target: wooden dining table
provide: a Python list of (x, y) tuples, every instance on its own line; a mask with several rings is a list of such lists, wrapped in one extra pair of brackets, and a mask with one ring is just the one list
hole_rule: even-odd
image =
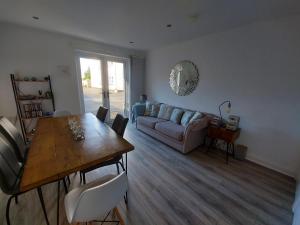
[[(87, 113), (82, 115), (76, 115), (61, 117), (40, 118), (37, 123), (36, 130), (27, 157), (20, 186), (20, 190), (23, 192), (39, 187), (46, 184), (61, 180), (72, 173), (95, 166), (112, 158), (130, 152), (135, 147), (123, 138), (119, 136), (106, 124), (97, 119), (92, 113)], [(75, 141), (68, 123), (70, 119), (78, 121), (84, 132), (85, 139), (79, 141)], [(59, 222), (59, 218), (57, 215), (57, 222)], [(59, 190), (58, 197), (59, 199)]]

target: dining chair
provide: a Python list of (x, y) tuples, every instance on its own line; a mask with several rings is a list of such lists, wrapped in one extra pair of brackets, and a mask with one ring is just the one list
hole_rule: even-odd
[(61, 117), (71, 115), (71, 112), (70, 112), (66, 110), (57, 110), (53, 113), (53, 117)]
[(28, 147), (25, 143), (23, 138), (22, 135), (12, 123), (5, 117), (0, 117), (0, 132), (12, 146), (15, 153), (17, 157), (18, 161), (23, 162), (26, 160), (27, 153), (28, 151)]
[[(9, 215), (11, 200), (16, 197), (26, 192), (21, 192), (19, 188), (22, 177), (23, 168), (24, 164), (19, 161), (11, 148), (13, 147), (6, 142), (0, 137), (0, 188), (5, 194), (10, 195), (7, 202), (6, 209), (6, 221), (7, 225), (10, 225), (10, 220)], [(37, 189), (38, 194), (41, 204), (47, 225), (49, 225), (49, 222), (46, 211), (43, 197), (41, 187), (40, 185)]]
[[(85, 175), (86, 173), (96, 169), (102, 167), (115, 164), (116, 165), (118, 174), (120, 173), (119, 169), (119, 165), (122, 167), (123, 171), (127, 171), (126, 170), (124, 166), (124, 161), (122, 155), (119, 155), (115, 157), (107, 160), (104, 162), (94, 166), (81, 171), (80, 174), (81, 178), (80, 181), (86, 184), (86, 177)], [(112, 129), (116, 132), (116, 134), (122, 137), (123, 137), (128, 121), (128, 118), (123, 117), (121, 114), (117, 114), (116, 118), (114, 120), (112, 125)]]
[[(122, 172), (121, 174), (117, 175), (107, 175), (101, 178), (82, 186), (76, 188), (72, 190), (66, 195), (64, 200), (67, 219), (69, 223), (87, 223), (95, 221), (96, 222), (103, 222), (100, 224), (107, 222), (119, 222), (124, 225), (124, 221), (120, 215), (117, 206), (127, 191), (128, 187), (128, 179), (126, 173)], [(108, 217), (112, 212), (115, 213), (119, 220), (120, 221), (112, 220), (107, 220)]]
[(107, 116), (108, 108), (101, 106), (100, 106), (97, 112), (96, 116), (100, 121), (105, 122), (106, 116)]

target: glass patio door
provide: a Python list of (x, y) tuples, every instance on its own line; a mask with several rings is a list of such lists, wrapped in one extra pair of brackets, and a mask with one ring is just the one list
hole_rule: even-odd
[(127, 116), (129, 110), (126, 107), (128, 103), (126, 104), (128, 97), (127, 93), (126, 76), (126, 61), (118, 58), (106, 56), (100, 56), (94, 57), (86, 55), (78, 57), (80, 72), (80, 86), (82, 86), (82, 94), (81, 107), (83, 112), (91, 112), (96, 114), (99, 106), (103, 106), (109, 109), (108, 115), (106, 119), (108, 122), (113, 120), (118, 113)]
[(108, 60), (107, 62), (106, 60), (107, 66), (107, 72), (108, 84), (107, 89), (109, 104), (109, 109), (110, 119), (114, 119), (118, 113), (124, 115), (125, 111), (125, 94), (124, 63), (122, 62), (112, 61)]

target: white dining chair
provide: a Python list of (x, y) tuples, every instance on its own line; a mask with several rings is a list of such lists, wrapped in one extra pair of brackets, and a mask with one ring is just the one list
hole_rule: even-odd
[(65, 110), (57, 110), (53, 113), (53, 117), (61, 117), (71, 115), (71, 113), (69, 111)]
[(112, 221), (115, 222), (120, 222), (121, 224), (125, 224), (119, 213), (117, 206), (124, 196), (128, 188), (128, 179), (126, 173), (122, 172), (121, 174), (117, 175), (107, 175), (101, 178), (89, 183), (71, 190), (65, 197), (65, 207), (67, 219), (70, 224), (75, 223), (89, 223), (93, 221), (104, 222), (108, 216), (112, 211), (118, 217), (119, 221)]

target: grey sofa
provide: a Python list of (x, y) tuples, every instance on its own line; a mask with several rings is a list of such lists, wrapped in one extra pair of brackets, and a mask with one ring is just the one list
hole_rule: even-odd
[[(186, 124), (185, 126), (179, 123), (176, 123), (167, 119), (158, 118), (154, 116), (149, 116), (141, 115), (137, 116), (136, 127), (141, 131), (155, 138), (164, 143), (185, 154), (191, 151), (204, 143), (205, 136), (207, 131), (208, 124), (212, 117), (208, 114), (202, 112), (202, 117)], [(190, 110), (183, 109), (186, 111), (192, 111)]]

